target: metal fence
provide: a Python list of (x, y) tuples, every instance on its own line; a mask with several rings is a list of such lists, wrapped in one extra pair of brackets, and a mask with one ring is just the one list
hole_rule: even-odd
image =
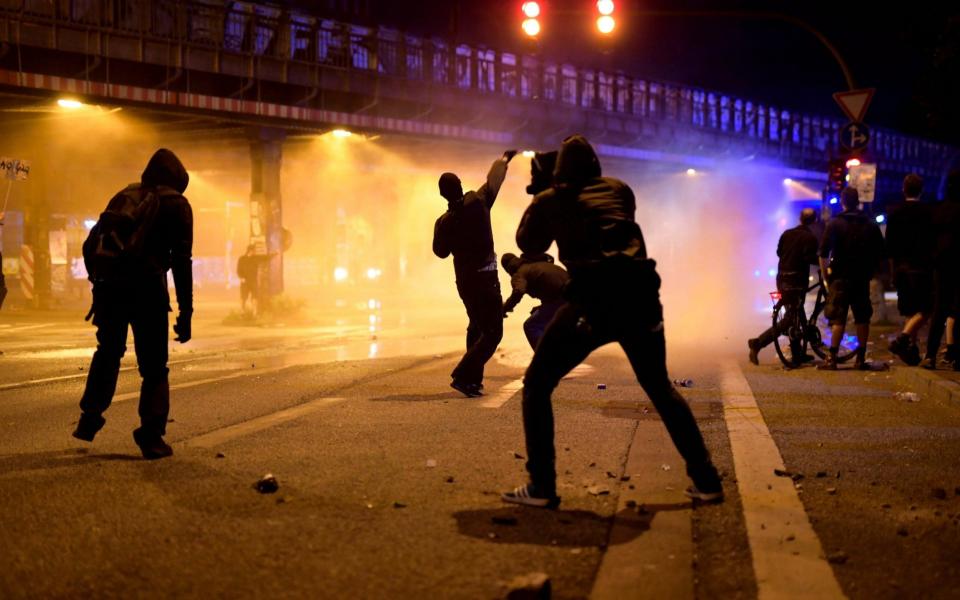
[[(24, 20), (37, 19), (217, 49), (222, 51), (373, 72), (381, 76), (400, 78), (526, 101), (554, 103), (586, 110), (673, 123), (761, 144), (765, 152), (788, 159), (819, 160), (837, 152), (837, 130), (844, 124), (837, 119), (805, 114), (709, 90), (555, 62), (535, 56), (503, 52), (488, 48), (451, 44), (446, 40), (416, 37), (392, 29), (360, 27), (307, 14), (249, 2), (152, 0), (0, 0), (0, 12)], [(952, 150), (945, 145), (874, 128), (871, 151), (878, 160), (918, 168), (944, 164)]]

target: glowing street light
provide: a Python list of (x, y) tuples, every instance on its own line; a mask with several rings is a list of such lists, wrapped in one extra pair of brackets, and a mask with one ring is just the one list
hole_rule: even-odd
[(67, 98), (62, 98), (57, 100), (57, 103), (61, 108), (73, 110), (81, 108), (85, 106), (85, 104), (75, 99)]
[(856, 158), (852, 158), (846, 161), (846, 166), (848, 169), (855, 166), (860, 166), (862, 162), (858, 159)]
[(339, 128), (332, 131), (332, 135), (337, 138), (344, 139), (352, 136), (354, 134), (348, 130)]
[(783, 184), (786, 185), (791, 185), (793, 182), (794, 181), (790, 178), (787, 178), (783, 179)]
[(535, 157), (535, 151), (531, 150), (526, 150), (522, 151), (522, 156), (526, 158), (531, 158)]
[(349, 275), (347, 268), (343, 267), (336, 267), (334, 270), (334, 277), (335, 281), (340, 282), (346, 281)]
[(698, 174), (697, 173), (696, 169), (692, 168), (688, 168), (686, 171), (686, 175), (691, 176), (695, 176)]

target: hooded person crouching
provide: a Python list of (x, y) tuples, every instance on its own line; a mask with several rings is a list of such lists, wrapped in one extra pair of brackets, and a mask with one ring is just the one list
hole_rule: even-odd
[(84, 441), (92, 441), (105, 422), (103, 415), (111, 403), (116, 387), (121, 360), (126, 350), (128, 327), (132, 329), (139, 372), (142, 378), (139, 408), (140, 426), (132, 434), (145, 459), (155, 459), (172, 455), (172, 450), (163, 439), (169, 411), (168, 354), (168, 313), (171, 309), (166, 273), (172, 270), (179, 313), (174, 328), (179, 343), (190, 341), (193, 306), (192, 281), (193, 218), (191, 206), (183, 194), (189, 182), (188, 173), (174, 152), (161, 148), (151, 158), (142, 174), (140, 182), (129, 185), (113, 197), (84, 244), (83, 252), (89, 278), (93, 285), (93, 322), (97, 329), (97, 349), (92, 359), (84, 392), (80, 404), (82, 413), (73, 436)]
[(533, 349), (536, 348), (547, 326), (564, 302), (563, 293), (569, 279), (568, 272), (554, 263), (552, 256), (544, 254), (518, 256), (507, 252), (500, 261), (504, 269), (511, 277), (512, 293), (504, 303), (503, 308), (504, 319), (517, 306), (525, 294), (539, 300), (541, 304), (532, 309), (529, 317), (524, 321), (523, 328), (528, 341)]

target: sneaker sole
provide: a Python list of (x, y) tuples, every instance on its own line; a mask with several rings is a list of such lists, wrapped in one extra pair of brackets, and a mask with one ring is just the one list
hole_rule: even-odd
[(560, 497), (550, 498), (535, 498), (529, 497), (525, 498), (504, 494), (500, 496), (503, 502), (539, 508), (556, 509), (560, 503)]

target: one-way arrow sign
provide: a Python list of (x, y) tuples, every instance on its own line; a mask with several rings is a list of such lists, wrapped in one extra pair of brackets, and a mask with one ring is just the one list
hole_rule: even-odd
[(867, 89), (853, 90), (842, 92), (834, 93), (833, 97), (850, 120), (855, 123), (861, 123), (869, 105), (875, 92), (875, 88), (865, 88)]

